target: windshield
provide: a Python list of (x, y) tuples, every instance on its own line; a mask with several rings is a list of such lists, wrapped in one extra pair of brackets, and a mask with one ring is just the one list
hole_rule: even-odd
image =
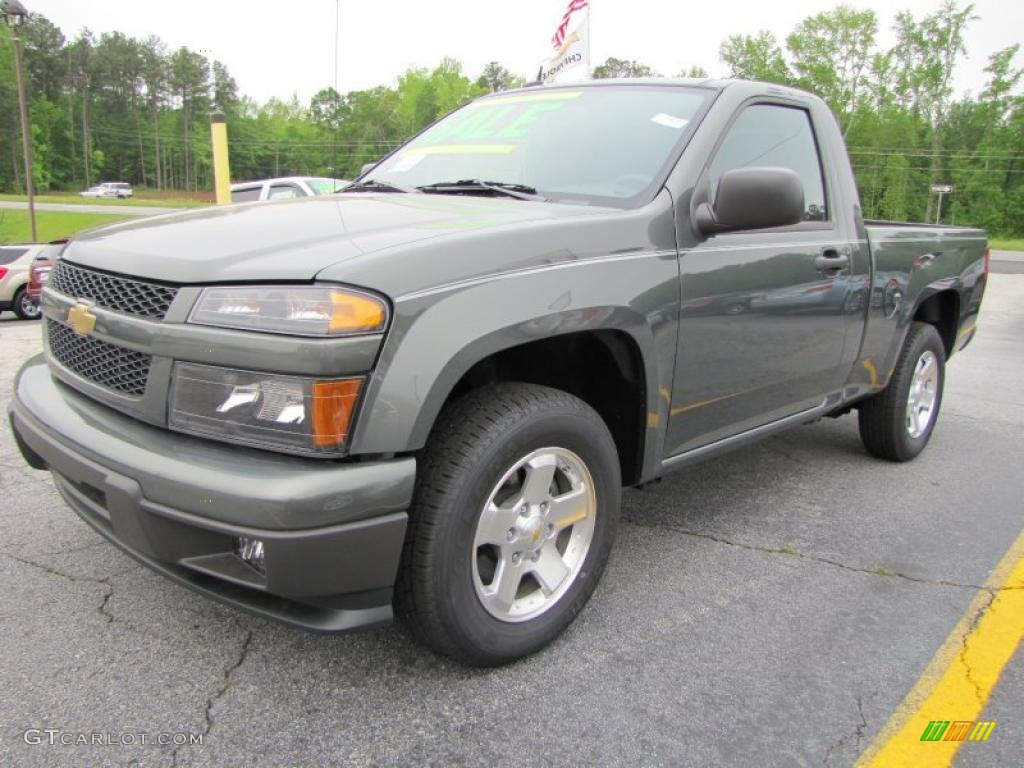
[(583, 200), (623, 205), (649, 191), (692, 129), (696, 117), (713, 93), (707, 90), (677, 86), (624, 86), (554, 88), (479, 99), (445, 118), (393, 154), (363, 179), (395, 184), (407, 188), (472, 179), (531, 187), (546, 198)]

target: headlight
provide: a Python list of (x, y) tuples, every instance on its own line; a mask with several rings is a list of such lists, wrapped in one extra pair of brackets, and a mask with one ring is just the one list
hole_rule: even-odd
[(170, 400), (169, 425), (172, 429), (221, 440), (284, 452), (325, 456), (339, 455), (344, 448), (363, 382), (362, 378), (327, 380), (278, 375), (178, 362), (174, 367)]
[(205, 288), (188, 319), (192, 323), (266, 332), (313, 336), (332, 336), (379, 332), (385, 328), (387, 317), (387, 306), (382, 299), (363, 292), (327, 286), (241, 286)]

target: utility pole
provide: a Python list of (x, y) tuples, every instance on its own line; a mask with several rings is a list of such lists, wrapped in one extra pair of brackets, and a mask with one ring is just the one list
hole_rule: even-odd
[(330, 175), (332, 179), (337, 178), (337, 133), (339, 127), (336, 122), (338, 114), (338, 107), (340, 104), (340, 94), (338, 90), (339, 84), (338, 80), (339, 58), (340, 14), (340, 0), (335, 0), (336, 4), (335, 33), (334, 80), (334, 90), (335, 96), (334, 113), (332, 121), (331, 171)]
[(23, 149), (23, 155), (26, 191), (27, 193), (32, 242), (37, 242), (38, 238), (34, 202), (34, 188), (32, 172), (32, 156), (31, 137), (22, 68), (21, 43), (19, 28), (28, 16), (28, 12), (18, 0), (4, 0), (0, 5), (0, 10), (12, 32), (15, 55), (16, 82), (18, 93)]

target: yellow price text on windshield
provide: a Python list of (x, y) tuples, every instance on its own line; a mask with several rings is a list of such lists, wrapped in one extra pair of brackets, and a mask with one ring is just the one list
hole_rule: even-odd
[(414, 156), (448, 154), (509, 154), (517, 150), (517, 145), (511, 144), (500, 144), (456, 145), (446, 145), (415, 147), (411, 147), (403, 152), (402, 156)]
[(579, 98), (582, 94), (582, 90), (572, 92), (559, 92), (524, 94), (509, 96), (502, 96), (479, 100), (467, 105), (466, 109), (470, 110), (497, 105), (537, 102), (550, 102), (567, 101)]
[(571, 102), (565, 99), (521, 101), (511, 96), (508, 100), (498, 99), (482, 102), (453, 115), (422, 136), (416, 143), (437, 144), (447, 141), (478, 141), (520, 139), (526, 135), (530, 128), (543, 114), (562, 109)]

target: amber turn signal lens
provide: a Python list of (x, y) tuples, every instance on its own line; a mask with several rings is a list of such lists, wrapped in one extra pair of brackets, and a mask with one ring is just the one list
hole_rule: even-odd
[(315, 381), (312, 386), (312, 412), (313, 442), (318, 448), (339, 445), (345, 442), (363, 382), (362, 378), (330, 381)]
[(330, 295), (331, 303), (331, 313), (329, 325), (329, 333), (356, 333), (383, 330), (386, 318), (386, 309), (382, 301), (371, 296), (343, 291), (332, 291)]

